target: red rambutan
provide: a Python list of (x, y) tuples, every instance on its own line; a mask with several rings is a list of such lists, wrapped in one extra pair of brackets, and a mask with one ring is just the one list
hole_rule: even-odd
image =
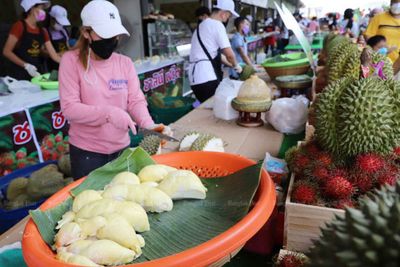
[(374, 184), (374, 178), (369, 175), (362, 173), (358, 173), (357, 175), (356, 173), (352, 179), (353, 185), (355, 186), (359, 189), (360, 193), (365, 193), (369, 191), (373, 188)]
[(326, 152), (322, 152), (318, 154), (316, 158), (316, 162), (317, 160), (321, 165), (325, 166), (329, 166), (331, 165), (333, 161), (331, 155)]
[(379, 175), (377, 181), (378, 179), (378, 184), (382, 186), (386, 184), (391, 185), (391, 186), (395, 185), (398, 178), (396, 173), (389, 170), (388, 170)]
[(368, 153), (370, 154), (365, 154), (357, 156), (356, 161), (356, 166), (362, 171), (366, 173), (371, 174), (381, 170), (385, 166), (385, 162), (383, 158), (380, 156), (376, 154)]
[(341, 176), (334, 176), (330, 178), (326, 181), (325, 188), (325, 192), (327, 196), (336, 199), (346, 199), (350, 197), (353, 192), (353, 187), (352, 185), (345, 177)]
[(294, 188), (292, 194), (292, 199), (296, 202), (304, 204), (314, 204), (317, 200), (317, 194), (315, 186), (309, 183), (304, 182), (300, 182), (296, 184), (295, 183)]
[(297, 255), (297, 253), (288, 253), (280, 258), (277, 266), (282, 267), (300, 267), (304, 266), (305, 262), (305, 257), (302, 255), (301, 254)]
[(354, 204), (353, 200), (349, 199), (343, 199), (338, 201), (332, 204), (333, 208), (340, 209), (345, 209), (347, 207), (354, 207)]

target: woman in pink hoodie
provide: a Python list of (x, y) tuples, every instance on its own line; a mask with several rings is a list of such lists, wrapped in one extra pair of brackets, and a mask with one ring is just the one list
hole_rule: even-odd
[[(118, 10), (113, 4), (105, 0), (95, 0), (88, 3), (81, 12), (81, 17), (83, 24), (80, 38), (75, 49), (65, 53), (61, 60), (59, 74), (60, 99), (62, 111), (70, 123), (69, 137), (72, 172), (73, 177), (77, 179), (87, 175), (93, 170), (116, 158), (122, 150), (130, 145), (129, 128), (136, 134), (136, 125), (149, 129), (160, 128), (160, 125), (156, 125), (149, 114), (146, 100), (140, 88), (139, 80), (133, 64), (130, 58), (113, 52), (117, 46), (120, 35), (125, 34), (129, 36), (127, 30), (123, 27)], [(167, 125), (162, 127), (164, 134), (172, 135), (171, 129)]]

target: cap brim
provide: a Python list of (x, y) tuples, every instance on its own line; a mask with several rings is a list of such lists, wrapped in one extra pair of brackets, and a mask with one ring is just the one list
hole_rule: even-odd
[(116, 23), (107, 23), (105, 24), (92, 26), (92, 28), (96, 33), (98, 35), (102, 38), (104, 39), (108, 39), (116, 36), (125, 34), (126, 35), (130, 36), (129, 32), (126, 29), (122, 24)]
[(35, 4), (44, 4), (45, 6), (45, 8), (49, 8), (51, 6), (51, 2), (49, 1), (39, 1)]
[(71, 25), (69, 20), (65, 17), (58, 17), (60, 18), (55, 18), (57, 22), (63, 26), (69, 26)]
[(235, 17), (239, 17), (240, 16), (236, 11), (232, 10), (227, 10), (222, 8), (217, 5), (214, 5), (213, 8), (216, 8), (221, 10), (228, 11)]

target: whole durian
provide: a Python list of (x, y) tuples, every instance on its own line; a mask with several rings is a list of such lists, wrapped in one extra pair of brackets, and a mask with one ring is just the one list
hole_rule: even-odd
[(161, 140), (158, 136), (154, 135), (147, 135), (149, 136), (145, 136), (141, 142), (140, 141), (139, 146), (145, 150), (148, 154), (153, 155), (160, 154), (161, 152)]
[(384, 81), (375, 77), (353, 81), (351, 78), (341, 80), (328, 86), (318, 97), (315, 104), (316, 132), (316, 138), (320, 145), (325, 149), (333, 153), (339, 160), (344, 160), (356, 155), (369, 152), (375, 152), (385, 154), (390, 153), (396, 145), (400, 136), (400, 131), (399, 92), (400, 88), (397, 82), (393, 81)]
[(385, 266), (399, 266), (400, 259), (400, 182), (399, 180), (395, 187), (387, 186), (365, 198), (360, 200), (359, 209), (347, 208), (344, 217), (336, 217), (322, 232), (321, 238), (315, 242), (308, 255), (310, 262), (308, 266), (313, 266), (317, 267), (321, 266), (330, 267), (343, 266), (362, 267)]
[(348, 43), (343, 42), (339, 45), (333, 49), (332, 54), (328, 59), (328, 68), (329, 72), (328, 73), (329, 83), (335, 82), (340, 79), (347, 77), (351, 77), (355, 79), (358, 79), (360, 75), (360, 70), (361, 62), (360, 58), (361, 54), (356, 44)]

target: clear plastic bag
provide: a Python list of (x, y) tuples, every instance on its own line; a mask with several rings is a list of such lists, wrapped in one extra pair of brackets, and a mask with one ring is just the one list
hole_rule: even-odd
[(3, 79), (3, 80), (8, 87), (10, 91), (11, 91), (14, 93), (29, 93), (40, 92), (41, 90), (40, 86), (37, 85), (25, 80), (17, 80), (8, 76), (4, 78)]
[(278, 131), (282, 133), (289, 134), (296, 134), (300, 133), (304, 131), (308, 116), (308, 106), (309, 102), (308, 99), (303, 96), (297, 96), (294, 98), (281, 98), (273, 101), (271, 109), (266, 113), (266, 120)]
[(232, 108), (231, 103), (234, 98), (237, 97), (240, 87), (243, 82), (239, 81), (231, 80), (227, 78), (220, 83), (218, 87), (214, 96), (213, 112), (215, 117), (220, 119), (227, 120), (231, 120), (236, 119), (240, 116), (238, 112)]

